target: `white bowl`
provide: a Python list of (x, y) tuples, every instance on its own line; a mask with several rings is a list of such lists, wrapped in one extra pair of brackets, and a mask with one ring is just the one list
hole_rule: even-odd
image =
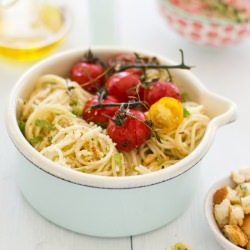
[(241, 250), (244, 249), (235, 245), (226, 238), (218, 227), (214, 217), (213, 210), (213, 196), (215, 192), (219, 189), (224, 186), (229, 186), (233, 188), (234, 188), (235, 185), (229, 176), (218, 181), (212, 185), (210, 189), (209, 189), (205, 198), (204, 206), (204, 210), (207, 223), (213, 234), (215, 238), (220, 245), (222, 247), (227, 250)]
[(173, 30), (179, 35), (196, 44), (200, 44), (205, 46), (214, 47), (224, 47), (230, 45), (234, 45), (239, 43), (248, 37), (250, 37), (250, 22), (238, 22), (230, 20), (215, 18), (208, 17), (199, 15), (193, 13), (189, 13), (175, 6), (166, 0), (156, 0), (159, 6), (160, 12), (165, 20), (169, 27)]
[[(70, 69), (75, 62), (81, 59), (86, 49), (73, 49), (50, 57), (38, 63), (29, 69), (17, 82), (11, 93), (6, 114), (6, 122), (9, 135), (20, 154), (20, 159), (18, 163), (20, 188), (28, 201), (39, 213), (51, 221), (63, 227), (80, 233), (97, 236), (116, 237), (140, 234), (159, 228), (180, 215), (187, 207), (198, 184), (200, 177), (200, 161), (205, 156), (213, 142), (217, 128), (236, 119), (236, 106), (230, 101), (207, 90), (202, 84), (190, 71), (177, 69), (172, 72), (176, 81), (181, 89), (187, 93), (191, 99), (204, 105), (211, 119), (204, 137), (196, 149), (188, 156), (171, 167), (152, 173), (139, 176), (121, 177), (103, 177), (78, 172), (71, 169), (64, 168), (44, 157), (31, 146), (21, 133), (17, 121), (18, 97), (26, 98), (31, 91), (37, 78), (42, 75), (48, 73), (58, 74), (65, 77), (69, 75)], [(161, 63), (173, 64), (170, 60), (154, 54), (136, 50), (117, 48), (92, 48), (93, 52), (105, 60), (109, 55), (121, 52), (132, 52), (136, 51), (140, 54), (146, 54), (150, 56), (157, 56)]]

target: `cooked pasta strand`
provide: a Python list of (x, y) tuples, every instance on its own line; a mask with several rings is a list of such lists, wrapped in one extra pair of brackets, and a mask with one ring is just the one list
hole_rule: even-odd
[[(208, 116), (204, 115), (204, 109), (202, 105), (192, 102), (183, 103), (183, 105), (191, 114), (184, 119), (175, 131), (160, 134), (160, 141), (153, 137), (147, 140), (145, 144), (128, 152), (120, 152), (116, 149), (115, 144), (107, 134), (106, 130), (92, 123), (88, 123), (81, 118), (83, 109), (87, 100), (91, 95), (80, 87), (77, 83), (71, 81), (55, 75), (44, 75), (38, 81), (35, 88), (26, 102), (21, 100), (22, 106), (22, 111), (20, 115), (20, 120), (26, 121), (25, 130), (25, 135), (27, 139), (42, 155), (66, 168), (71, 168), (81, 172), (105, 176), (122, 176), (146, 174), (152, 172), (168, 167), (177, 162), (192, 152), (197, 146), (201, 140), (206, 130), (209, 120)], [(156, 77), (167, 78), (168, 74), (161, 70)], [(149, 75), (153, 79), (155, 76), (155, 71), (151, 70)]]

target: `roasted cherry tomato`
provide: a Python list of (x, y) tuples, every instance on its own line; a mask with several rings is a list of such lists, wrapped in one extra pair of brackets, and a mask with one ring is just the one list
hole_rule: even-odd
[(177, 128), (182, 121), (183, 119), (183, 107), (180, 101), (174, 98), (170, 97), (163, 97), (152, 105), (149, 110), (148, 117), (153, 123), (154, 128), (156, 129), (160, 129), (160, 132), (168, 132), (173, 130)]
[[(150, 135), (150, 129), (145, 123), (146, 117), (144, 113), (138, 110), (131, 109), (127, 111), (126, 112), (125, 117), (121, 124), (117, 125), (114, 121), (110, 120), (109, 120), (107, 128), (107, 132), (112, 139), (116, 144), (116, 146), (119, 150), (123, 150), (128, 151), (135, 148), (140, 146), (141, 145), (146, 142)], [(115, 113), (120, 115), (120, 117), (124, 115), (123, 114), (119, 114), (120, 111), (117, 112), (119, 113)], [(113, 118), (117, 120), (117, 117)]]
[(121, 64), (121, 65), (133, 63), (136, 59), (135, 55), (132, 53), (118, 53), (120, 54), (115, 54), (110, 57), (107, 62), (107, 65), (110, 67), (115, 66), (113, 65)]
[(154, 82), (153, 82), (148, 86), (149, 87), (144, 89), (144, 94), (143, 92), (144, 97), (143, 100), (145, 99), (150, 106), (154, 103), (159, 100), (163, 97), (171, 97), (181, 101), (181, 95), (179, 90), (177, 86), (170, 82), (162, 81), (156, 81)]
[[(91, 109), (91, 107), (96, 105), (100, 103), (100, 99), (98, 95), (93, 95), (86, 103), (83, 112), (83, 119), (87, 121), (88, 122), (93, 122), (103, 127), (106, 127), (109, 119), (108, 118), (107, 116), (112, 117), (115, 115), (116, 111), (118, 111), (119, 107), (117, 106), (109, 107), (105, 106), (105, 107)], [(103, 99), (101, 103), (106, 104), (119, 103), (118, 99), (117, 99), (114, 97), (109, 95)]]
[(122, 102), (128, 102), (131, 96), (132, 97), (138, 97), (138, 90), (141, 84), (140, 79), (138, 75), (127, 72), (118, 72), (109, 77), (106, 83), (106, 87), (109, 94), (115, 97), (121, 101)]
[(104, 70), (102, 66), (98, 63), (91, 63), (83, 61), (75, 64), (72, 69), (70, 75), (70, 79), (79, 83), (84, 89), (93, 94), (100, 90), (104, 84)]
[[(131, 53), (119, 53), (121, 54), (116, 54), (111, 56), (108, 60), (107, 65), (110, 67), (114, 67), (112, 66), (118, 65), (120, 66), (128, 64), (132, 64), (136, 62), (136, 58), (135, 54)], [(124, 71), (139, 75), (141, 75), (143, 73), (143, 69), (139, 68), (129, 68), (125, 70)]]

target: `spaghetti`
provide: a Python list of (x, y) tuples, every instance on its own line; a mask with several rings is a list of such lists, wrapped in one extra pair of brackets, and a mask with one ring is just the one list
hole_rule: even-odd
[(44, 75), (38, 80), (34, 89), (27, 101), (21, 100), (22, 104), (22, 110), (19, 120), (25, 122), (24, 134), (26, 138), (36, 150), (49, 159), (59, 164), (63, 167), (70, 168), (86, 173), (107, 176), (129, 176), (143, 174), (153, 172), (168, 167), (177, 162), (192, 152), (201, 140), (206, 130), (209, 119), (204, 113), (204, 109), (202, 105), (192, 102), (186, 102), (182, 105), (190, 112), (189, 116), (185, 117), (176, 130), (166, 133), (159, 134), (160, 140), (152, 136), (146, 143), (139, 147), (127, 152), (118, 151), (115, 144), (104, 129), (93, 123), (88, 123), (82, 119), (82, 111), (86, 102), (91, 96), (88, 92), (82, 89), (77, 83), (55, 75)]

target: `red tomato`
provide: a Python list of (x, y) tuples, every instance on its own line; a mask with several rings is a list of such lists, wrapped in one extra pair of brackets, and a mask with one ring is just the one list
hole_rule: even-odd
[(140, 79), (138, 75), (127, 72), (118, 72), (109, 77), (106, 83), (106, 87), (109, 94), (110, 95), (114, 96), (122, 102), (128, 102), (130, 96), (131, 97), (138, 97), (138, 88), (141, 84)]
[[(121, 54), (116, 54), (111, 56), (108, 60), (107, 64), (109, 67), (113, 67), (115, 65), (122, 65), (131, 64), (135, 63), (136, 59), (136, 58), (135, 54), (129, 53), (119, 53)], [(143, 69), (139, 68), (129, 68), (125, 70), (124, 71), (139, 75), (143, 73)]]
[(133, 67), (129, 68), (123, 71), (138, 75), (139, 76), (143, 73), (143, 69), (141, 68), (131, 68)]
[(132, 53), (121, 53), (119, 54), (115, 54), (110, 57), (107, 62), (107, 64), (110, 68), (111, 67), (117, 64), (128, 64), (133, 63), (136, 59), (135, 55)]
[(102, 66), (100, 64), (96, 63), (90, 63), (82, 61), (75, 64), (72, 69), (70, 75), (70, 79), (79, 83), (82, 87), (83, 88), (93, 94), (97, 92), (104, 84), (104, 70)]
[(111, 120), (109, 120), (107, 128), (107, 132), (112, 139), (116, 144), (117, 149), (121, 150), (128, 151), (135, 148), (140, 146), (141, 145), (146, 142), (150, 135), (150, 128), (143, 122), (147, 119), (144, 113), (138, 110), (130, 109), (127, 114), (125, 118), (124, 123), (123, 125), (117, 125)]
[(170, 82), (160, 81), (155, 81), (150, 84), (148, 90), (147, 87), (144, 91), (143, 96), (145, 100), (146, 101), (147, 101), (150, 106), (157, 101), (163, 97), (171, 97), (181, 101), (181, 95), (179, 90), (177, 86)]
[[(115, 114), (117, 110), (118, 112), (119, 106), (109, 107), (103, 107), (99, 108), (91, 109), (91, 106), (93, 106), (97, 105), (100, 101), (99, 96), (95, 95), (94, 94), (86, 103), (83, 112), (83, 119), (87, 121), (88, 122), (93, 122), (103, 127), (106, 127), (109, 119), (105, 115), (111, 116), (112, 118)], [(115, 103), (119, 103), (119, 101), (114, 97), (109, 95), (101, 101), (103, 102), (101, 103), (108, 104)]]

